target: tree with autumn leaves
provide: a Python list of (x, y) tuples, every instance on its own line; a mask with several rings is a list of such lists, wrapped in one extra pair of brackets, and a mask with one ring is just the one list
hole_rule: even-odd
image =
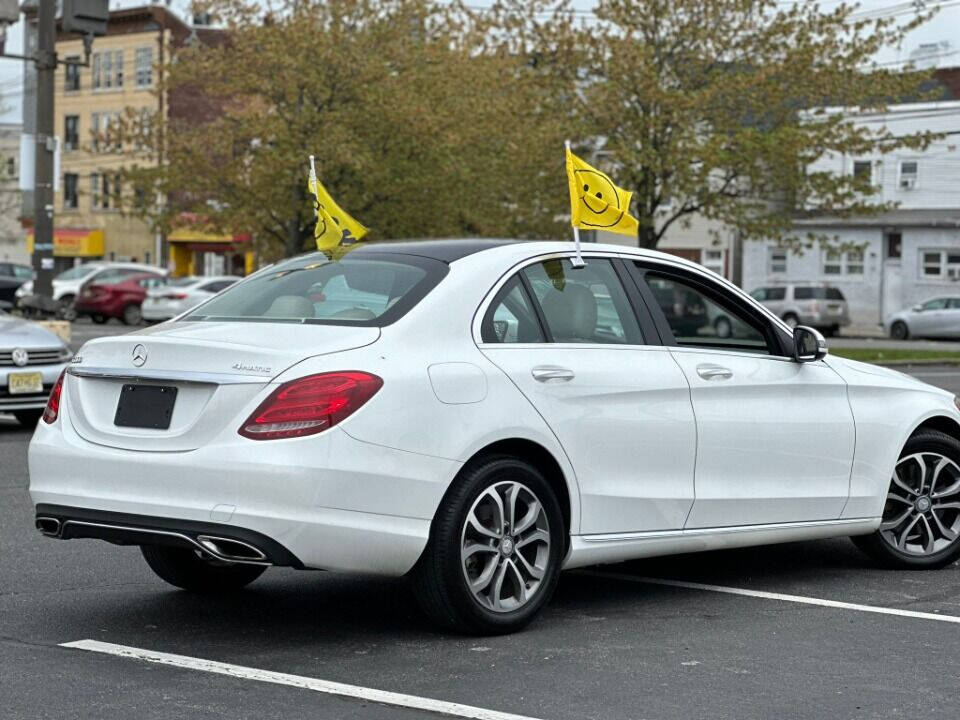
[[(157, 168), (127, 168), (129, 182), (168, 197), (161, 223), (186, 210), (204, 216), (216, 229), (255, 231), (265, 256), (290, 255), (309, 247), (313, 219), (306, 193), (306, 156), (317, 154), (320, 178), (345, 209), (371, 228), (371, 238), (478, 236), (563, 238), (569, 236), (562, 142), (568, 136), (580, 153), (634, 192), (633, 212), (640, 222), (637, 244), (653, 248), (671, 226), (699, 215), (737, 229), (744, 238), (769, 238), (797, 244), (792, 222), (798, 213), (863, 214), (880, 210), (862, 178), (807, 172), (808, 164), (825, 154), (870, 155), (902, 147), (923, 148), (933, 138), (926, 133), (903, 137), (851, 125), (843, 115), (817, 109), (832, 105), (872, 110), (917, 95), (926, 75), (872, 63), (878, 50), (899, 43), (905, 32), (928, 17), (870, 17), (845, 4), (823, 10), (810, 1), (787, 5), (770, 0), (600, 0), (591, 14), (578, 11), (566, 0), (501, 0), (490, 9), (421, 0), (284, 0), (267, 15), (261, 2), (214, 0), (206, 7), (228, 25), (224, 43), (181, 49), (165, 73), (166, 88), (196, 99), (197, 112), (172, 113), (165, 127), (154, 123), (153, 144), (163, 143), (164, 162)], [(148, 202), (138, 210), (144, 215), (158, 214)]]

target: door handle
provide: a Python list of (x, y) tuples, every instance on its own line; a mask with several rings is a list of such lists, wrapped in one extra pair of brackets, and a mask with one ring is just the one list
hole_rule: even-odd
[(733, 375), (733, 371), (727, 368), (715, 365), (699, 365), (697, 368), (698, 375), (705, 380), (723, 380), (731, 378)]
[(537, 366), (532, 369), (531, 372), (535, 380), (546, 383), (549, 382), (566, 382), (573, 379), (575, 375), (573, 371), (559, 366)]

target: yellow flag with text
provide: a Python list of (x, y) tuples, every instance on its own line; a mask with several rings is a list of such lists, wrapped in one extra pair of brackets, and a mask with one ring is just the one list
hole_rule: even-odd
[(314, 235), (318, 250), (329, 250), (342, 245), (350, 245), (362, 239), (368, 232), (367, 228), (339, 207), (316, 176), (312, 170), (308, 180), (308, 190), (313, 195), (317, 219)]
[(638, 221), (628, 212), (633, 193), (616, 186), (609, 176), (593, 167), (566, 149), (566, 162), (571, 208), (571, 223), (573, 227), (592, 230), (603, 230), (616, 233), (636, 236), (638, 231)]

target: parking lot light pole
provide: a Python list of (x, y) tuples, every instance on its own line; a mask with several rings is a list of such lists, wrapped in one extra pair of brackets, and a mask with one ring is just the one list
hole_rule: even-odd
[(53, 175), (56, 140), (54, 134), (53, 92), (57, 58), (55, 50), (56, 20), (56, 0), (38, 0), (38, 45), (35, 58), (37, 75), (36, 143), (35, 150), (34, 229), (33, 266), (36, 276), (34, 283), (34, 294), (47, 298), (52, 298), (53, 254), (53, 224), (54, 218), (53, 195)]

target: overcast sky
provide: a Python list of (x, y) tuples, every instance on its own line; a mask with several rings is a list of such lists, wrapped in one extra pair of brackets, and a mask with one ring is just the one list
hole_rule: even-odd
[[(950, 40), (957, 37), (955, 29), (960, 26), (960, 3), (955, 0), (930, 0), (946, 5), (933, 20), (909, 35), (900, 51), (889, 49), (876, 58), (880, 62), (894, 62), (906, 59), (917, 46), (924, 43), (950, 42), (951, 46), (946, 54), (938, 60), (940, 66), (960, 65), (960, 40)], [(20, 122), (20, 103), (23, 91), (22, 62), (0, 58), (0, 102), (6, 112), (0, 115), (0, 122)], [(904, 0), (860, 0), (861, 11), (881, 11), (908, 7), (909, 3)], [(22, 41), (22, 22), (7, 29), (7, 51), (17, 53), (21, 51)], [(142, 0), (112, 0), (111, 8), (133, 7), (145, 4)], [(189, 6), (189, 0), (173, 0), (172, 8), (187, 19), (186, 11)], [(595, 6), (595, 0), (575, 0), (574, 4), (580, 9), (588, 10)], [(837, 6), (841, 0), (820, 0), (821, 6), (827, 8)], [(471, 5), (489, 5), (492, 0), (472, 0)]]

